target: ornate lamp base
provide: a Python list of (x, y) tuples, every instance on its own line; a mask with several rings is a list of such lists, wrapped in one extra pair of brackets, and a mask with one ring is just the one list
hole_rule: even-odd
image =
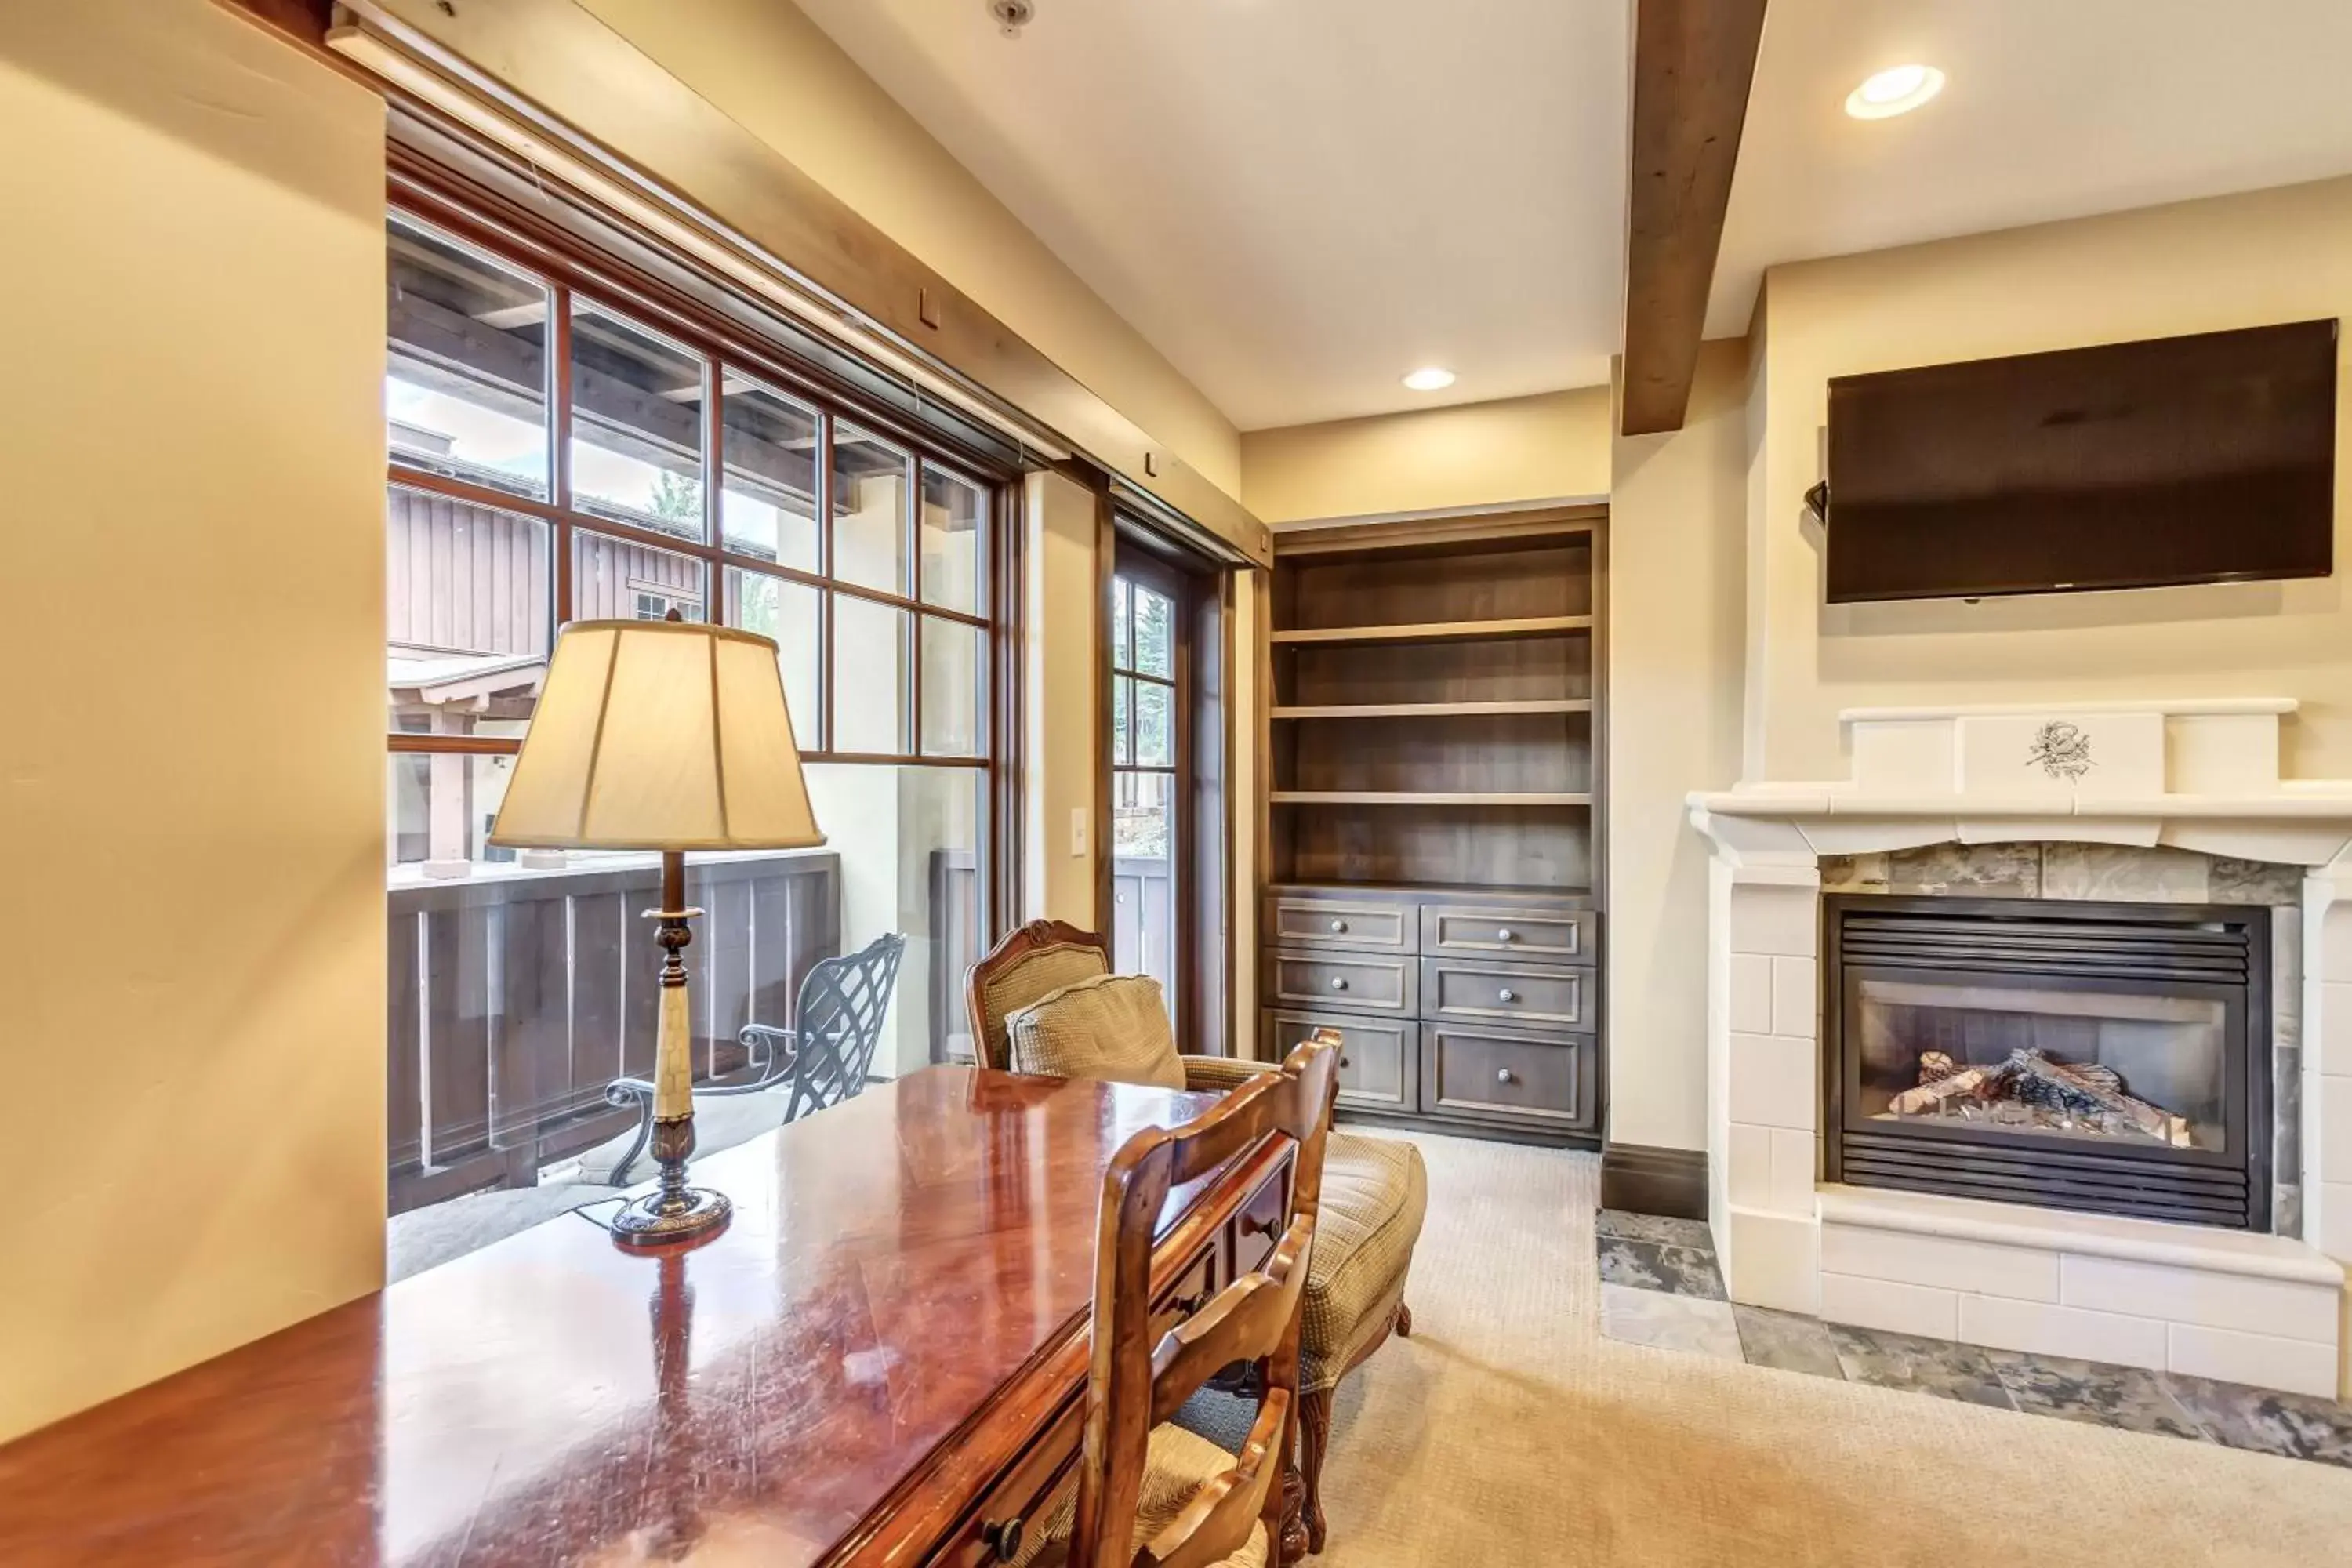
[(680, 1187), (674, 1194), (667, 1190), (653, 1193), (625, 1206), (611, 1220), (609, 1228), (615, 1243), (631, 1247), (655, 1247), (702, 1237), (724, 1226), (731, 1217), (731, 1203), (725, 1195), (709, 1190)]
[(661, 1171), (658, 1189), (624, 1206), (608, 1224), (614, 1241), (625, 1247), (650, 1248), (706, 1237), (725, 1226), (731, 1216), (732, 1205), (724, 1194), (687, 1185), (686, 1164), (696, 1145), (691, 1114), (675, 1121), (656, 1121), (651, 1144)]

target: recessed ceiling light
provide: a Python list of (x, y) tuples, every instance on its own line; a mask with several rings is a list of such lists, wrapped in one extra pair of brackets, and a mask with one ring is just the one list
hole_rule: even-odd
[(1852, 117), (1866, 120), (1883, 119), (1904, 113), (1922, 106), (1938, 94), (1946, 81), (1945, 74), (1933, 67), (1907, 63), (1872, 74), (1845, 99), (1845, 111)]
[(1415, 391), (1433, 392), (1443, 390), (1454, 384), (1456, 379), (1454, 373), (1440, 367), (1424, 367), (1412, 372), (1402, 379), (1405, 386)]

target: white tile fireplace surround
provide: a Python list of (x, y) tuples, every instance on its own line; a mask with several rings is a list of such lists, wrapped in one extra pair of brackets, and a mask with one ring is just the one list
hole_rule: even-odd
[[(2352, 1260), (2352, 782), (2281, 779), (2278, 731), (2294, 700), (2249, 699), (1848, 710), (1853, 777), (1843, 782), (1758, 784), (1690, 797), (1691, 820), (1713, 842), (1708, 951), (1709, 1160), (1712, 1226), (1731, 1299), (1873, 1328), (2151, 1368), (2326, 1396), (2344, 1392), (2345, 1261)], [(2302, 1235), (2304, 1238), (1827, 1184), (1822, 1180), (1821, 860), (1948, 843), (2158, 847), (2301, 868)]]

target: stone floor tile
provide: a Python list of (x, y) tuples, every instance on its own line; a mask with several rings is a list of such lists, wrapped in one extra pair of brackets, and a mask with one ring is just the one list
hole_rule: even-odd
[(2333, 1401), (2168, 1373), (2162, 1378), (2181, 1406), (2212, 1439), (2226, 1446), (2352, 1468), (2352, 1410)]
[(2020, 1411), (2091, 1424), (2204, 1441), (2206, 1433), (2175, 1398), (2158, 1373), (2145, 1369), (2021, 1352), (1992, 1351), (1986, 1353)]
[(1729, 1303), (1604, 1283), (1601, 1286), (1602, 1333), (1611, 1340), (1654, 1348), (1687, 1352), (1736, 1362), (1743, 1360), (1739, 1332)]
[(1845, 1374), (1828, 1327), (1815, 1317), (1734, 1303), (1733, 1309), (1747, 1362), (1751, 1364), (1843, 1380)]
[(1714, 1245), (1711, 1232), (1706, 1222), (1602, 1208), (1596, 1212), (1595, 1227), (1599, 1235), (1712, 1250)]
[(1712, 1253), (1692, 1248), (1605, 1236), (1596, 1239), (1600, 1275), (1603, 1282), (1719, 1301), (1727, 1298)]
[(1832, 1323), (1829, 1330), (1848, 1381), (1920, 1392), (1944, 1398), (2012, 1410), (2016, 1405), (1990, 1360), (1990, 1352), (1976, 1346)]

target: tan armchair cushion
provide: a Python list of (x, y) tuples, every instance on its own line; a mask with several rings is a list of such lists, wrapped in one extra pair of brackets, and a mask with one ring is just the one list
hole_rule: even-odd
[(1335, 1132), (1328, 1135), (1318, 1226), (1303, 1307), (1301, 1387), (1309, 1392), (1332, 1386), (1369, 1344), (1384, 1331), (1403, 1290), (1412, 1254), (1425, 1217), (1428, 1187), (1425, 1168), (1418, 1149), (1401, 1141)]
[(1011, 1067), (1007, 1025), (1010, 1015), (1077, 981), (1107, 973), (1106, 958), (1100, 947), (1065, 943), (1041, 948), (1014, 967), (995, 975), (982, 987), (981, 997), (986, 1038), (978, 1044), (983, 1052), (982, 1065), (1003, 1068)]
[(1184, 1064), (1176, 1050), (1159, 982), (1141, 975), (1096, 975), (1065, 986), (1010, 1016), (1007, 1022), (1013, 1071), (1145, 1084), (1181, 1090), (1188, 1087)]

